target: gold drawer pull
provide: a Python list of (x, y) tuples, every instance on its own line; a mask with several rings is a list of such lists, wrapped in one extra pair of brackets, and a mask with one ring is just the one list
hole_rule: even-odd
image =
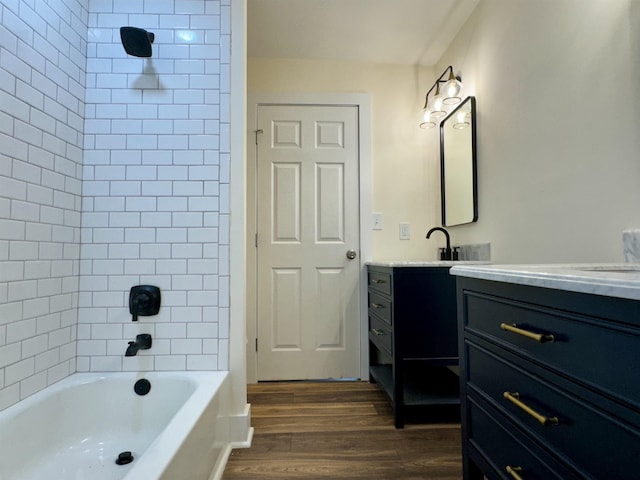
[(373, 303), (371, 305), (372, 308), (377, 309), (383, 309), (385, 308), (384, 305)]
[(372, 331), (376, 336), (381, 336), (385, 335), (385, 332), (379, 329), (375, 328), (373, 328)]
[(382, 284), (387, 283), (383, 280), (377, 279), (373, 279), (372, 278), (371, 283), (376, 284)]
[(557, 425), (559, 422), (557, 417), (546, 417), (537, 412), (533, 409), (520, 400), (520, 396), (518, 392), (504, 392), (503, 396), (519, 408), (534, 418), (544, 426)]
[(555, 338), (553, 334), (539, 334), (520, 328), (518, 328), (516, 324), (501, 323), (500, 326), (501, 329), (520, 335), (533, 340), (539, 343), (554, 342)]
[(507, 467), (506, 465), (506, 471), (513, 479), (518, 480), (524, 480), (524, 478), (519, 474), (522, 473), (522, 467), (517, 466), (513, 467), (508, 465)]

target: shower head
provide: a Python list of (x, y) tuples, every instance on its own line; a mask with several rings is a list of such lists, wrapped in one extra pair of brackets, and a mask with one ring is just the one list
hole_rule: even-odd
[(155, 34), (140, 28), (126, 26), (120, 28), (120, 34), (122, 43), (127, 54), (139, 57), (152, 57), (152, 48), (151, 44), (154, 42)]

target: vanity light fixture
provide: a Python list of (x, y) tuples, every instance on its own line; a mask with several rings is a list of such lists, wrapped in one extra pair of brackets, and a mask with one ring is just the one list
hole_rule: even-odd
[[(452, 66), (448, 66), (428, 91), (425, 97), (425, 102), (422, 111), (422, 116), (420, 128), (426, 129), (435, 127), (437, 123), (432, 120), (443, 117), (448, 113), (445, 109), (445, 105), (454, 105), (461, 101), (460, 93), (462, 86), (460, 76), (454, 75)], [(435, 88), (435, 95), (429, 100), (429, 96)], [(441, 93), (440, 84), (444, 83), (443, 93)], [(447, 73), (450, 73), (446, 81), (444, 78)]]

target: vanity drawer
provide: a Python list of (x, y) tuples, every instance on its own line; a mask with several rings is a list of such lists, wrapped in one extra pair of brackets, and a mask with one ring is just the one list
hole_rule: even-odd
[(368, 304), (370, 312), (373, 313), (380, 318), (385, 321), (388, 325), (392, 325), (392, 302), (378, 294), (369, 291), (369, 300)]
[[(467, 291), (464, 296), (467, 311), (465, 330), (543, 364), (565, 375), (640, 407), (640, 387), (637, 370), (640, 347), (640, 329), (627, 325), (534, 305)], [(525, 336), (526, 332), (543, 335), (553, 335), (553, 341), (537, 340)], [(519, 330), (508, 330), (514, 326)], [(614, 361), (617, 368), (611, 368)]]
[(373, 289), (390, 296), (392, 295), (392, 280), (391, 273), (384, 272), (372, 270), (369, 270), (368, 275), (368, 285), (370, 289)]
[[(594, 479), (628, 479), (631, 471), (636, 475), (640, 456), (640, 413), (630, 413), (625, 421), (613, 417), (600, 406), (593, 405), (557, 385), (566, 385), (566, 381), (558, 376), (557, 384), (548, 382), (528, 371), (526, 363), (520, 366), (477, 344), (467, 341), (465, 347), (468, 360), (467, 367), (468, 392), (471, 396), (477, 395), (486, 399), (558, 456), (570, 459), (579, 471), (589, 472)], [(546, 419), (547, 424), (540, 423)]]
[(552, 458), (539, 447), (532, 445), (521, 432), (490, 407), (482, 402), (477, 402), (470, 398), (467, 402), (467, 413), (469, 417), (469, 440), (471, 447), (475, 454), (480, 456), (483, 462), (488, 463), (501, 478), (518, 478), (510, 475), (507, 471), (507, 467), (514, 469), (521, 478), (527, 480), (571, 480), (580, 478), (566, 467)]
[(383, 348), (390, 356), (393, 352), (393, 334), (386, 323), (375, 316), (369, 316), (369, 339), (379, 348)]

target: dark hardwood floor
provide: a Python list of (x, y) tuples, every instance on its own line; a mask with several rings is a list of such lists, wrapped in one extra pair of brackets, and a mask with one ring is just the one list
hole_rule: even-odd
[(252, 424), (255, 429), (252, 448), (233, 450), (222, 480), (256, 479), (265, 480), (296, 479), (445, 480), (458, 480), (462, 477), (459, 423), (410, 424), (401, 430), (394, 429), (392, 413), (388, 403), (377, 387), (366, 382), (279, 382), (248, 385), (248, 400), (252, 407)]

